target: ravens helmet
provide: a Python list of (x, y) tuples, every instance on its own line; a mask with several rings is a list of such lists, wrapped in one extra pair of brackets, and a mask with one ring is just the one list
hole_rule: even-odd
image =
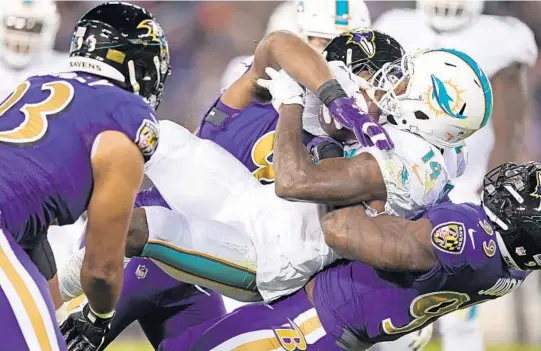
[(404, 54), (402, 46), (392, 37), (378, 30), (367, 28), (358, 28), (343, 33), (331, 40), (324, 50), (324, 54), (327, 61), (342, 61), (350, 68), (353, 73), (358, 74), (362, 71), (368, 71), (372, 75), (381, 69), (385, 64), (393, 62), (399, 62)]
[(122, 88), (140, 95), (154, 108), (158, 106), (162, 98), (165, 80), (170, 73), (170, 61), (168, 44), (162, 27), (149, 12), (138, 6), (121, 2), (108, 2), (97, 6), (86, 13), (77, 23), (71, 45), (69, 62), (71, 70), (85, 72), (103, 77)]
[(512, 163), (506, 163), (495, 168), (485, 176), (483, 188), (482, 204), (488, 216), (497, 228), (496, 237), (501, 254), (509, 266), (521, 270), (536, 270), (541, 269), (541, 163), (531, 162), (524, 165), (519, 165)]

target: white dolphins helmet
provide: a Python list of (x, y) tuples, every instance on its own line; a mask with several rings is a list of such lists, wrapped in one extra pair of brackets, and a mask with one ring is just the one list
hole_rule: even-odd
[(279, 5), (274, 11), (269, 20), (266, 32), (268, 34), (277, 30), (288, 30), (303, 37), (305, 40), (309, 37), (331, 39), (340, 34), (351, 29), (361, 27), (369, 27), (371, 24), (369, 11), (363, 0), (316, 0), (298, 1), (287, 1)]
[(301, 33), (305, 38), (312, 37), (331, 39), (342, 33), (355, 28), (364, 27), (370, 27), (371, 23), (369, 11), (363, 0), (306, 0), (304, 1), (297, 1), (298, 21), (300, 27)]
[(285, 1), (276, 7), (268, 21), (266, 32), (266, 35), (272, 32), (279, 30), (286, 30), (294, 33), (300, 36), (301, 32), (297, 18), (297, 6), (296, 2), (292, 1)]
[[(400, 64), (402, 76), (398, 79), (391, 80), (395, 75), (385, 74), (390, 71), (396, 71), (396, 64), (388, 65), (375, 74), (375, 79), (372, 83), (381, 89), (387, 91), (377, 103), (384, 113), (392, 116), (398, 128), (407, 130), (422, 137), (434, 145), (441, 148), (449, 148), (461, 145), (465, 139), (487, 124), (491, 115), (493, 103), (492, 89), (488, 78), (474, 60), (462, 52), (452, 49), (423, 50), (414, 55), (405, 55)], [(404, 92), (397, 95), (394, 90), (407, 84)]]
[(484, 5), (484, 0), (417, 0), (417, 9), (424, 15), (425, 19), (431, 27), (440, 32), (449, 31), (454, 31), (465, 27), (482, 13)]
[(2, 46), (0, 52), (0, 56), (6, 64), (17, 69), (20, 69), (26, 66), (44, 50), (52, 50), (57, 32), (59, 27), (60, 19), (56, 6), (52, 0), (3, 0), (0, 5), (0, 18), (1, 22), (0, 31), (0, 42)]

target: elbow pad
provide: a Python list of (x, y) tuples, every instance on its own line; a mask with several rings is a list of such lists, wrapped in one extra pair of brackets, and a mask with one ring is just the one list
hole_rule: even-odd
[(45, 240), (33, 248), (25, 250), (28, 255), (32, 261), (37, 267), (41, 274), (48, 280), (52, 279), (55, 275), (57, 273), (57, 269), (54, 256), (52, 249), (48, 240)]

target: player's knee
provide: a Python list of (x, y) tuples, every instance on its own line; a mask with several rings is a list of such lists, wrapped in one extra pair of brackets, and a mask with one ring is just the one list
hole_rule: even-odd
[(129, 258), (136, 256), (140, 256), (148, 240), (148, 226), (146, 217), (146, 213), (144, 208), (136, 208), (133, 212), (128, 231), (127, 235), (125, 252), (125, 256)]

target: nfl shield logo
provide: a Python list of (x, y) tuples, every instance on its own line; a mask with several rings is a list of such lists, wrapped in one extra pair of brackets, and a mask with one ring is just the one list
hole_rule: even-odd
[(143, 279), (146, 277), (148, 270), (145, 265), (138, 265), (137, 269), (135, 273), (138, 279)]

